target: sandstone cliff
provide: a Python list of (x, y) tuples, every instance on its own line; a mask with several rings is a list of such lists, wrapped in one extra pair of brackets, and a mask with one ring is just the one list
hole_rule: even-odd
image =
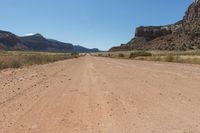
[(163, 26), (152, 26), (144, 27), (142, 26), (137, 28), (135, 32), (135, 37), (130, 41), (126, 44), (122, 44), (121, 46), (114, 47), (110, 49), (110, 51), (114, 51), (135, 50), (177, 50), (182, 51), (189, 50), (200, 49), (200, 1), (198, 0), (197, 0), (191, 4), (185, 14), (185, 15), (182, 20), (174, 24)]

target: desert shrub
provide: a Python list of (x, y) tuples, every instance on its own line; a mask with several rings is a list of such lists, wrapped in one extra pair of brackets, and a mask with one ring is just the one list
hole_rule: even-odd
[[(200, 64), (200, 59), (199, 58), (195, 58), (191, 59), (188, 58), (187, 60), (186, 58), (187, 62), (195, 64)], [(189, 60), (189, 61), (188, 62), (188, 60)]]
[(6, 68), (5, 64), (1, 61), (0, 62), (0, 69), (2, 69)]
[(195, 58), (188, 58), (190, 57), (183, 59), (179, 59), (179, 62), (182, 63), (187, 63), (196, 64), (200, 64), (200, 58), (193, 57)]
[(174, 60), (174, 56), (172, 55), (168, 55), (163, 59), (167, 62), (173, 62)]
[(25, 57), (25, 63), (28, 64), (42, 64), (44, 61), (45, 63), (44, 58), (42, 55), (29, 55)]
[(71, 56), (79, 56), (79, 53), (77, 52), (73, 52), (72, 51)]
[(148, 60), (157, 61), (162, 61), (163, 60), (161, 56), (153, 56)]
[(6, 56), (4, 58), (4, 56), (0, 58), (0, 69), (11, 68), (18, 68), (22, 66), (22, 60), (20, 60), (20, 59), (16, 57), (12, 57)]
[(176, 55), (175, 57), (174, 55), (174, 60), (175, 62), (179, 62), (182, 63), (180, 56)]
[(135, 58), (141, 56), (152, 56), (152, 54), (148, 52), (140, 51), (141, 52), (136, 52), (130, 53), (129, 58)]
[(124, 56), (124, 54), (123, 53), (119, 53), (118, 56), (118, 57), (123, 58)]
[(11, 62), (10, 63), (8, 66), (8, 67), (13, 68), (20, 68), (22, 66), (22, 62), (19, 60), (14, 60)]
[(103, 54), (98, 54), (98, 56), (103, 56)]

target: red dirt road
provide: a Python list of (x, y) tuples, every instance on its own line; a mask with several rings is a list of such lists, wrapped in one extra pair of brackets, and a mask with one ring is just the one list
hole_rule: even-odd
[(200, 65), (195, 65), (141, 61), (125, 60), (105, 58), (87, 56), (76, 59), (72, 59), (44, 65), (30, 67), (17, 70), (5, 70), (0, 72), (0, 133), (200, 133)]

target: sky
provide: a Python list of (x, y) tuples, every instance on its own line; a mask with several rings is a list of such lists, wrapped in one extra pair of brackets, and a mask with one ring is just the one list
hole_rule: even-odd
[(29, 35), (35, 33), (40, 33), (47, 38), (51, 38), (65, 42), (73, 43), (75, 45), (81, 45), (90, 48), (98, 48), (102, 50), (106, 50), (114, 46), (126, 43), (134, 36), (135, 28), (141, 26), (164, 25), (174, 23), (182, 19), (187, 8), (192, 1), (193, 0), (0, 0), (1, 5), (0, 12), (0, 30), (6, 30), (20, 36)]

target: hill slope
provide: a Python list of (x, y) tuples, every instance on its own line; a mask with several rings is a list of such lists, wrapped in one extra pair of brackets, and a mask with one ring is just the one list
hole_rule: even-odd
[(50, 39), (46, 39), (46, 38), (39, 34), (35, 34), (35, 35), (23, 37), (20, 37), (21, 42), (26, 46), (32, 50), (35, 51), (49, 51), (60, 52), (64, 52), (73, 51), (73, 45), (68, 43), (65, 43), (58, 41)]
[(0, 50), (27, 50), (28, 48), (21, 42), (20, 38), (19, 38), (15, 35), (10, 32), (4, 31), (0, 31)]

